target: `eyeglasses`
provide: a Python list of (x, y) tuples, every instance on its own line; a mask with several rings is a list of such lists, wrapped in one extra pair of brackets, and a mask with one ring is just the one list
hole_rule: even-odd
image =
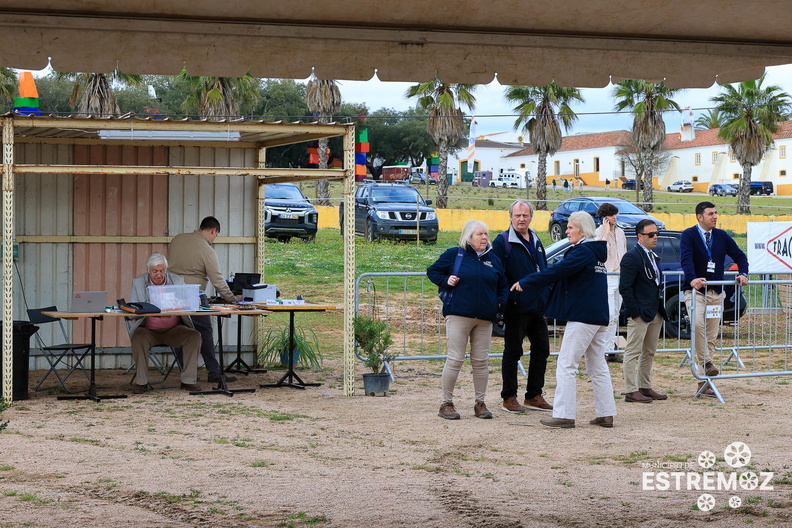
[(656, 231), (654, 232), (642, 233), (638, 233), (645, 236), (646, 236), (650, 238), (654, 238), (654, 237), (658, 236), (659, 233)]

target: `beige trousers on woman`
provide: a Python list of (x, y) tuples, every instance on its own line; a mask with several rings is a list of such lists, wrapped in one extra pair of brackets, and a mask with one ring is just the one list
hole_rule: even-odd
[(453, 392), (457, 379), (465, 358), (468, 341), (470, 342), (470, 355), (473, 373), (473, 382), (476, 400), (484, 402), (488, 380), (488, 356), (491, 343), (492, 323), (488, 321), (460, 316), (451, 315), (446, 317), (446, 329), (448, 354), (442, 375), (443, 402), (453, 402)]

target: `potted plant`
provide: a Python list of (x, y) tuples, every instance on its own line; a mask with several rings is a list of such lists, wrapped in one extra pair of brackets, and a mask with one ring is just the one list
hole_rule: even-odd
[[(279, 363), (283, 366), (288, 367), (289, 361), (290, 337), (290, 327), (287, 325), (280, 328), (270, 328), (264, 336), (263, 347), (259, 354), (259, 363)], [(321, 370), (322, 356), (316, 334), (310, 329), (294, 326), (294, 344), (293, 365), (300, 363), (314, 370)]]
[(388, 352), (389, 348), (393, 343), (386, 321), (378, 321), (368, 317), (359, 316), (354, 319), (354, 329), (355, 339), (362, 352), (361, 356), (365, 365), (373, 372), (363, 375), (365, 393), (370, 396), (387, 395), (390, 383), (390, 375), (385, 369), (385, 363), (393, 361), (397, 354)]

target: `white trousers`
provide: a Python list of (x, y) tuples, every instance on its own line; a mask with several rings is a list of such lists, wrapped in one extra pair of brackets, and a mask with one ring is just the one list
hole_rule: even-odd
[(609, 323), (607, 329), (607, 336), (611, 336), (606, 341), (605, 346), (605, 350), (617, 350), (617, 339), (619, 324), (619, 313), (621, 308), (622, 300), (619, 290), (619, 275), (613, 275), (607, 274), (607, 286), (609, 313)]
[(608, 326), (591, 325), (577, 322), (567, 322), (558, 358), (556, 373), (557, 384), (553, 404), (553, 418), (576, 419), (576, 373), (581, 358), (585, 356), (587, 373), (592, 383), (596, 417), (616, 416), (616, 408), (610, 372), (604, 354)]

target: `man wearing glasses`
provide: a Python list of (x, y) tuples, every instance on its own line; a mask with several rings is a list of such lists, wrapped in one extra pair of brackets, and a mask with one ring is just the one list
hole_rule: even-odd
[(627, 318), (627, 340), (623, 360), (623, 371), (625, 383), (625, 402), (651, 403), (655, 400), (666, 400), (668, 395), (655, 392), (651, 386), (651, 369), (665, 313), (661, 295), (662, 272), (659, 265), (659, 260), (653, 251), (657, 245), (658, 228), (652, 220), (643, 219), (635, 227), (638, 243), (625, 254), (621, 261), (619, 288)]
[[(707, 281), (722, 281), (724, 277), (725, 258), (728, 254), (738, 266), (739, 272), (736, 278), (739, 285), (743, 287), (748, 284), (748, 261), (745, 254), (726, 231), (716, 228), (718, 217), (715, 204), (708, 202), (700, 202), (695, 209), (698, 224), (683, 231), (680, 244), (681, 254), (681, 263), (685, 276), (682, 286), (689, 314), (691, 310), (691, 303), (696, 302), (695, 338), (696, 342), (696, 360), (699, 376), (716, 376), (721, 372), (712, 362), (715, 352), (715, 345), (720, 325), (720, 315), (716, 310), (708, 311), (708, 307), (722, 307), (724, 295), (721, 286), (707, 286)], [(702, 393), (714, 397), (712, 389), (707, 387)], [(706, 381), (701, 381), (699, 385), (699, 391), (705, 385)]]

